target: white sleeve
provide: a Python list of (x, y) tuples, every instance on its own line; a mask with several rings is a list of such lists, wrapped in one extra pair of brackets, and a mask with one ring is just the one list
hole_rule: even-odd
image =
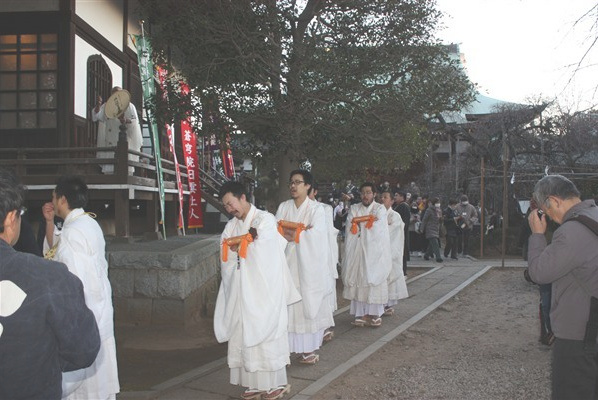
[(131, 120), (137, 120), (138, 118), (137, 111), (135, 105), (132, 103), (130, 103), (128, 109), (128, 118)]
[(95, 107), (91, 109), (92, 115), (92, 121), (96, 122), (98, 121), (105, 122), (107, 118), (106, 119), (105, 110), (105, 105), (104, 103), (96, 114), (95, 109)]

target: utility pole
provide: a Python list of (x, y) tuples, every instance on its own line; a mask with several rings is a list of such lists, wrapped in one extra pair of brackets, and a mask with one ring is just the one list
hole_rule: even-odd
[(507, 134), (503, 120), (502, 127), (503, 149), (503, 196), (502, 219), (502, 242), (501, 255), (502, 261), (501, 265), (504, 269), (506, 246), (507, 229), (508, 217), (508, 197), (507, 174), (508, 151), (507, 142)]
[(459, 135), (457, 135), (457, 139), (455, 149), (455, 192), (458, 192), (459, 188), (459, 168), (458, 164), (459, 154)]
[(485, 181), (484, 177), (485, 173), (485, 164), (484, 155), (481, 158), (481, 171), (480, 194), (480, 208), (481, 206), (480, 215), (480, 258), (483, 258), (484, 254), (484, 239), (485, 217), (485, 201), (484, 197), (485, 189)]

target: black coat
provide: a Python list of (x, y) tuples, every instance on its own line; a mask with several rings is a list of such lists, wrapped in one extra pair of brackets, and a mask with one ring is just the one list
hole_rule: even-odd
[(0, 315), (0, 322), (3, 328), (0, 344), (0, 399), (60, 399), (62, 391), (62, 372), (85, 368), (94, 362), (100, 347), (100, 338), (94, 315), (86, 306), (81, 281), (69, 271), (64, 264), (48, 260), (29, 254), (16, 251), (3, 240), (0, 240), (0, 279), (3, 283), (2, 294), (17, 298), (24, 293), (24, 299), (5, 315)]
[(446, 231), (447, 236), (458, 236), (461, 231), (458, 225), (458, 222), (461, 218), (457, 210), (454, 210), (448, 207), (444, 211), (443, 216), (444, 214), (444, 224)]

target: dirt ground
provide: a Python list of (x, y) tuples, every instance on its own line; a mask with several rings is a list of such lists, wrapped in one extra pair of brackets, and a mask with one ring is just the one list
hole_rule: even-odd
[(524, 281), (521, 269), (494, 268), (424, 319), (405, 332), (374, 355), (336, 380), (316, 395), (316, 399), (530, 399), (550, 399), (550, 348), (539, 343), (538, 301), (539, 295), (537, 287)]
[[(117, 353), (119, 369), (119, 377), (122, 391), (142, 391), (164, 382), (210, 362), (226, 356), (227, 344), (220, 344), (216, 341), (213, 331), (213, 319), (206, 319), (194, 325), (184, 328), (175, 328), (155, 326), (116, 326)], [(342, 298), (342, 283), (340, 278), (337, 282), (337, 296), (339, 309), (346, 306), (351, 302)], [(408, 273), (408, 278), (416, 276), (427, 271), (427, 268), (411, 268)]]
[[(537, 315), (539, 296), (537, 287), (524, 281), (521, 269), (494, 268), (367, 360), (335, 381), (313, 398), (321, 399), (549, 399), (550, 349), (539, 343), (539, 328)], [(217, 344), (213, 336), (211, 320), (206, 320), (203, 324), (181, 331), (140, 328), (119, 329), (117, 338), (122, 391), (144, 390), (226, 355), (226, 344)], [(410, 278), (426, 270), (413, 268), (409, 273)], [(339, 294), (339, 307), (344, 305)]]

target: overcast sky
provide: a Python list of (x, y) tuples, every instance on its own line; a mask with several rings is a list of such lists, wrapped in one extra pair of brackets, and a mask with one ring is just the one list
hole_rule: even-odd
[(572, 82), (568, 84), (575, 67), (598, 35), (589, 18), (575, 26), (575, 22), (594, 6), (598, 0), (437, 0), (438, 8), (446, 14), (443, 22), (446, 28), (438, 34), (444, 42), (459, 43), (461, 51), (465, 57), (467, 70), (471, 80), (478, 84), (481, 93), (502, 100), (522, 103), (541, 94), (546, 100), (558, 96), (559, 102), (575, 109), (582, 109), (591, 104), (598, 104), (598, 93), (595, 93), (598, 86), (598, 44)]

